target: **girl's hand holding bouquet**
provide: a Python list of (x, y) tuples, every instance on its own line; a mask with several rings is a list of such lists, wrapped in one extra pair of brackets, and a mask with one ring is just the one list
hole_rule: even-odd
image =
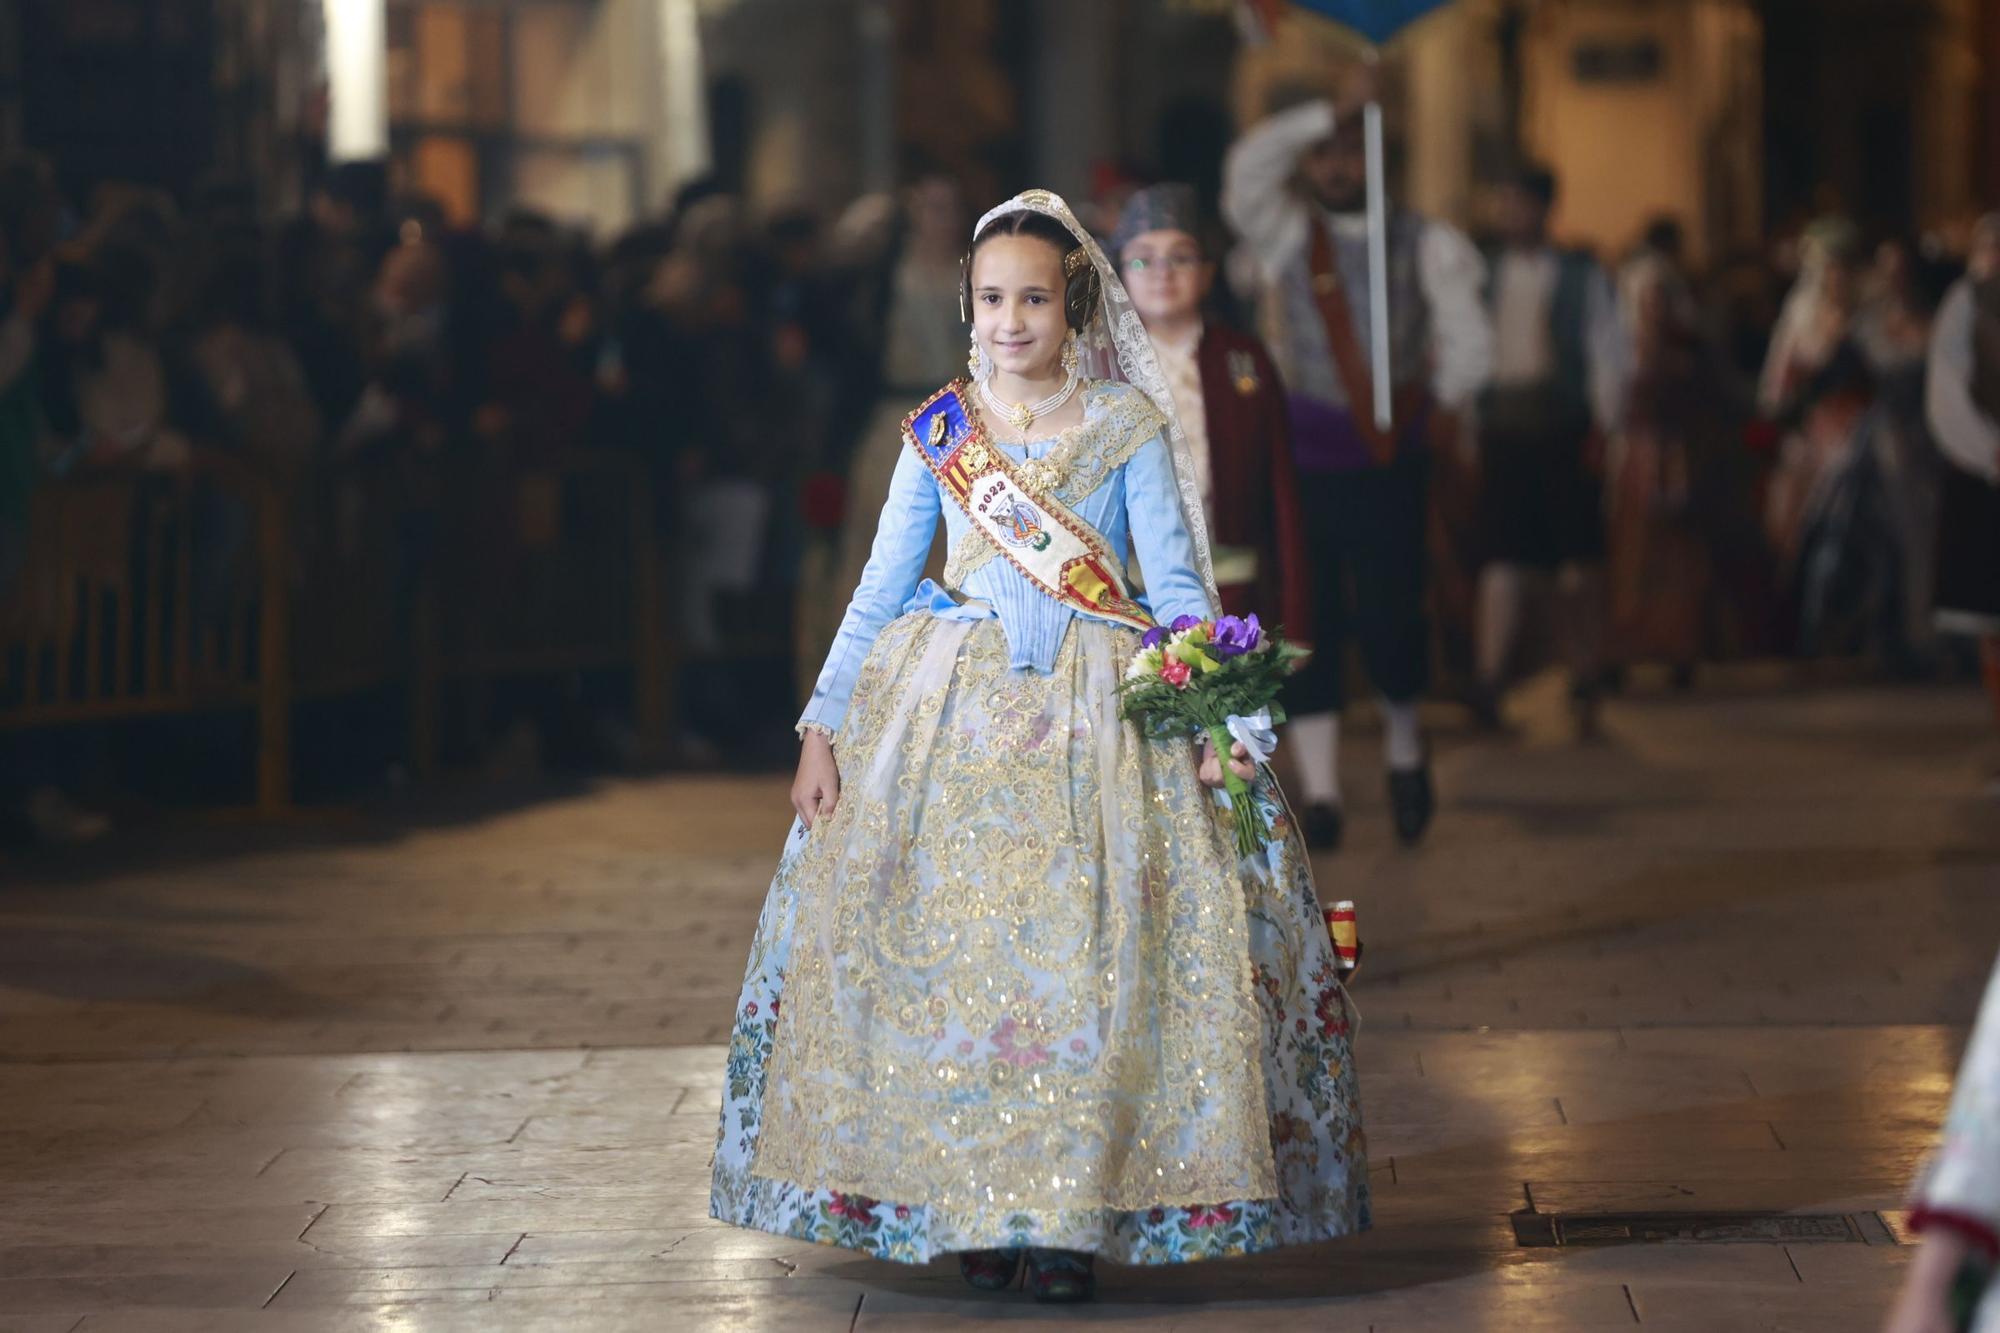
[(1252, 856), (1268, 843), (1268, 832), (1248, 795), (1255, 768), (1241, 760), (1263, 763), (1275, 741), (1270, 729), (1285, 717), (1277, 698), (1282, 682), (1306, 652), (1265, 631), (1254, 613), (1248, 617), (1224, 616), (1210, 621), (1188, 616), (1147, 632), (1124, 677), (1121, 715), (1158, 739), (1194, 732), (1207, 738), (1203, 779), (1209, 780), (1208, 766), (1218, 754), (1233, 756), (1221, 778), (1234, 816), (1238, 853)]

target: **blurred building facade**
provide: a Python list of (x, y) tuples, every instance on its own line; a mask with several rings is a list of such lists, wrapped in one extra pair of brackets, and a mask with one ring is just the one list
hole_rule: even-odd
[[(255, 181), (269, 205), (291, 203), (329, 147), (327, 70), (341, 68), (323, 6), (379, 10), (375, 77), (389, 149), (403, 180), (467, 222), (524, 203), (607, 232), (657, 212), (682, 182), (710, 173), (760, 206), (838, 205), (932, 163), (961, 174), (978, 198), (1034, 181), (1083, 195), (1116, 173), (1212, 177), (1229, 134), (1279, 85), (1322, 79), (1353, 52), (1316, 19), (1288, 18), (1273, 41), (1249, 42), (1236, 0), (34, 0), (0, 4), (0, 145), (45, 149), (78, 179), (120, 176), (182, 189), (211, 172)], [(1567, 181), (1558, 227), (1568, 238), (1615, 250), (1661, 212), (1680, 217), (1697, 257), (1724, 253), (1829, 207), (1896, 230), (1950, 224), (1995, 201), (2000, 169), (2000, 6), (1984, 0), (1462, 0), (1412, 30), (1385, 63), (1403, 196), (1432, 211), (1476, 221), (1482, 182), (1523, 151), (1551, 163)]]
[[(1548, 163), (1565, 182), (1555, 227), (1567, 239), (1611, 252), (1631, 243), (1650, 217), (1677, 216), (1696, 259), (1725, 256), (1821, 211), (1842, 211), (1889, 231), (1957, 225), (2000, 196), (2000, 7), (1983, 0), (1462, 0), (1414, 29), (1386, 62), (1406, 197), (1435, 213), (1477, 221), (1482, 186), (1521, 153)], [(1269, 88), (1348, 55), (1336, 33), (1313, 20), (1293, 20), (1277, 42), (1243, 54), (1234, 110), (1240, 118), (1256, 114)]]

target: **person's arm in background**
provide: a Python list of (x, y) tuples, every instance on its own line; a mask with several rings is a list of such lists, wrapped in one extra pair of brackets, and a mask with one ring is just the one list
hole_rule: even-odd
[(13, 300), (4, 319), (0, 319), (0, 394), (4, 394), (29, 370), (34, 358), (37, 324), (53, 297), (55, 278), (53, 262), (45, 259), (21, 273), (14, 284)]
[(1495, 334), (1485, 302), (1486, 262), (1467, 235), (1449, 224), (1431, 219), (1424, 227), (1418, 250), (1418, 277), (1430, 309), (1432, 336), (1432, 392), (1437, 412), (1433, 428), (1434, 445), (1444, 450), (1457, 446), (1463, 415), (1492, 376), (1495, 357)]
[(1290, 108), (1260, 121), (1235, 142), (1225, 159), (1220, 206), (1224, 219), (1255, 255), (1266, 276), (1276, 271), (1307, 245), (1308, 205), (1292, 189), (1292, 180), (1304, 151), (1334, 133), (1335, 111), (1330, 101), (1318, 100)]
[(1633, 371), (1634, 355), (1626, 324), (1621, 316), (1617, 294), (1608, 274), (1602, 267), (1594, 264), (1586, 291), (1585, 336), (1589, 396), (1596, 428), (1608, 438), (1622, 427)]
[(1992, 484), (2000, 485), (2000, 425), (1981, 411), (1973, 399), (1970, 388), (1974, 366), (1973, 332), (1975, 313), (1972, 288), (1963, 281), (1952, 289), (1939, 311), (1932, 333), (1928, 362), (1925, 415), (1941, 450), (1957, 467)]

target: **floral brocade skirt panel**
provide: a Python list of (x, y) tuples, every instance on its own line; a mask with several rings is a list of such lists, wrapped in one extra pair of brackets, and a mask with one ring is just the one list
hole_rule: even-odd
[(1239, 862), (1220, 800), (1197, 781), (1191, 742), (1148, 742), (1117, 718), (1117, 684), (1139, 636), (1092, 620), (1073, 621), (1052, 674), (1009, 669), (1001, 625), (910, 614), (884, 629), (865, 664), (835, 746), (844, 788), (836, 813), (808, 834), (795, 824), (757, 928), (732, 1037), (711, 1198), (712, 1215), (728, 1222), (913, 1263), (954, 1251), (1028, 1244), (1088, 1251), (1127, 1263), (1179, 1263), (1343, 1236), (1369, 1225), (1365, 1151), (1350, 1043), (1352, 1023), (1300, 844), (1267, 777), (1257, 787), (1275, 834), (1263, 857)]

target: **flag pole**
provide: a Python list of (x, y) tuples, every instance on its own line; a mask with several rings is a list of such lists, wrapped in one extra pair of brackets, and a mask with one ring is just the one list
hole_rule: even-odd
[(1371, 97), (1364, 110), (1366, 156), (1370, 318), (1375, 426), (1385, 432), (1392, 427), (1391, 377), (1388, 302), (1386, 189), (1382, 106)]

